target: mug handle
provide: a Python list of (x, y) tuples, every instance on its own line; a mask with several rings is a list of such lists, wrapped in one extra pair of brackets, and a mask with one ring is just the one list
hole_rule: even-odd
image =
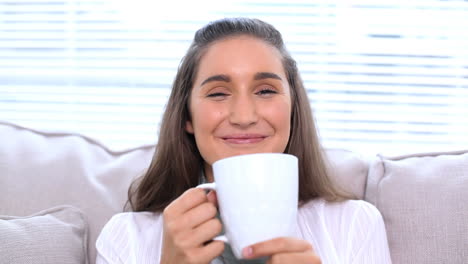
[[(215, 182), (211, 183), (207, 183), (201, 184), (195, 187), (198, 188), (207, 190), (211, 190), (216, 191), (216, 186)], [(212, 239), (214, 240), (221, 241), (226, 243), (230, 243), (225, 235), (221, 235), (216, 237)]]

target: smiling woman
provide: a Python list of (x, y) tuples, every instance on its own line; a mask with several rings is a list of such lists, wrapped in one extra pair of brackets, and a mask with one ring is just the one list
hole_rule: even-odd
[[(237, 18), (214, 21), (196, 32), (194, 40), (182, 62), (177, 73), (163, 118), (159, 140), (152, 162), (147, 172), (133, 184), (129, 191), (129, 202), (135, 212), (119, 214), (113, 217), (103, 230), (96, 244), (98, 252), (97, 263), (116, 263), (122, 260), (134, 263), (209, 263), (213, 261), (228, 263), (265, 263), (264, 257), (268, 258), (267, 263), (391, 263), (382, 217), (375, 207), (366, 202), (353, 200), (333, 185), (329, 177), (306, 93), (295, 62), (285, 48), (281, 35), (273, 26), (256, 19)], [(293, 237), (278, 237), (246, 247), (243, 251), (244, 260), (234, 259), (230, 246), (212, 239), (221, 232), (222, 224), (216, 216), (218, 211), (216, 193), (195, 188), (200, 182), (213, 181), (212, 164), (217, 161), (232, 156), (253, 153), (287, 153), (298, 157), (299, 194), (297, 198), (300, 203), (297, 220), (298, 233)]]
[(196, 144), (205, 163), (206, 178), (212, 182), (211, 165), (214, 161), (235, 155), (265, 152), (283, 152), (288, 142), (290, 130), (291, 102), (290, 88), (286, 78), (280, 55), (276, 49), (261, 40), (246, 36), (241, 36), (213, 44), (203, 56), (200, 65), (192, 90), (189, 105), (191, 120), (187, 121), (186, 130), (195, 136)]

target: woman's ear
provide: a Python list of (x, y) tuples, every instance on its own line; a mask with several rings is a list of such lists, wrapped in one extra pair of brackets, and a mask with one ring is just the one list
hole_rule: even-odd
[(191, 121), (186, 121), (185, 129), (186, 131), (187, 132), (191, 134), (195, 133), (194, 132), (193, 126)]

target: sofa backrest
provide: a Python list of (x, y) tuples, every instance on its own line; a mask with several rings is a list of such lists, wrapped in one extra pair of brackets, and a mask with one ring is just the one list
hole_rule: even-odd
[(44, 133), (6, 123), (0, 123), (0, 215), (21, 216), (28, 216), (53, 207), (64, 205), (71, 205), (81, 210), (87, 219), (88, 229), (88, 248), (90, 263), (94, 263), (96, 254), (94, 243), (102, 228), (112, 215), (122, 211), (126, 202), (128, 186), (134, 178), (142, 174), (149, 164), (155, 146), (145, 146), (121, 152), (112, 152), (94, 140), (78, 135), (66, 133)]
[(340, 149), (327, 149), (326, 152), (327, 163), (329, 172), (335, 184), (344, 191), (358, 199), (364, 199), (369, 167), (369, 158), (363, 156), (357, 153), (351, 151)]
[[(95, 241), (105, 223), (115, 214), (122, 211), (127, 199), (127, 191), (130, 184), (135, 178), (143, 174), (150, 162), (154, 149), (154, 145), (144, 146), (120, 152), (114, 152), (92, 139), (80, 135), (67, 133), (46, 133), (7, 123), (0, 122), (0, 215), (17, 216), (26, 216), (36, 214), (40, 211), (48, 211), (52, 208), (63, 205), (71, 205), (82, 211), (87, 220), (89, 228), (88, 247), (90, 263), (94, 263), (96, 254), (95, 247)], [(358, 197), (363, 198), (367, 174), (367, 164), (360, 156), (348, 151), (335, 149), (327, 151), (330, 169), (338, 184)]]
[(385, 222), (393, 263), (468, 263), (468, 151), (457, 151), (455, 152), (416, 154), (397, 157), (377, 157), (370, 167), (365, 197), (366, 200), (374, 204), (382, 214)]

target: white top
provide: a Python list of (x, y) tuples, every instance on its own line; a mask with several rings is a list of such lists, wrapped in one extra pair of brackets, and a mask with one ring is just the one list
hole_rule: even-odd
[[(386, 233), (382, 217), (379, 211), (371, 204), (361, 200), (350, 200), (338, 203), (327, 202), (322, 199), (315, 199), (298, 208), (298, 217), (299, 237), (310, 242), (313, 248), (324, 264), (331, 263), (354, 263), (358, 264), (373, 263), (386, 264), (391, 262)], [(162, 224), (163, 218), (160, 213), (142, 212), (118, 213), (106, 224), (96, 242), (97, 254), (96, 264), (115, 263), (134, 263), (142, 264), (159, 263), (162, 245)]]

